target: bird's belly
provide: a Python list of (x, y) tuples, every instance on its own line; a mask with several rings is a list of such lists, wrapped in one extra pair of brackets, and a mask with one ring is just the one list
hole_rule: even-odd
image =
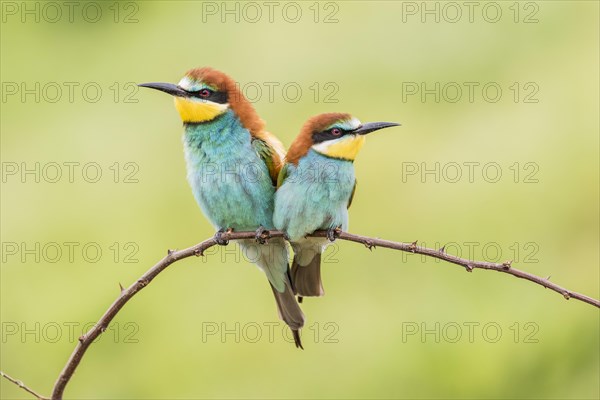
[(251, 167), (246, 160), (235, 159), (220, 163), (210, 162), (200, 162), (188, 166), (188, 179), (197, 202), (206, 216), (217, 229), (233, 228), (235, 230), (254, 230), (261, 225), (268, 229), (272, 228), (272, 220), (274, 188), (267, 173), (257, 173), (251, 168), (257, 168), (253, 163)]
[(346, 231), (348, 227), (348, 214), (347, 207), (354, 185), (353, 175), (350, 179), (344, 179), (332, 182), (301, 183), (280, 188), (277, 194), (278, 206), (275, 215), (274, 220), (277, 227), (286, 231), (292, 240), (300, 238), (319, 229), (328, 229), (340, 226)]

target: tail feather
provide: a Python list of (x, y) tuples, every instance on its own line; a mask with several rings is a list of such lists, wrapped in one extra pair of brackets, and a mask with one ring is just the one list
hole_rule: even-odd
[(303, 327), (305, 318), (303, 313), (294, 295), (294, 293), (291, 287), (291, 283), (287, 281), (283, 292), (279, 292), (273, 285), (270, 285), (275, 297), (278, 309), (279, 317), (289, 326), (292, 331), (296, 347), (303, 349), (299, 331)]
[(243, 240), (239, 242), (242, 247), (249, 257), (252, 257), (253, 262), (265, 273), (268, 279), (276, 300), (279, 316), (292, 330), (296, 347), (302, 348), (299, 331), (304, 325), (305, 318), (295, 297), (290, 277), (287, 245), (283, 238), (272, 238), (267, 245), (262, 245), (258, 244), (253, 240)]
[(321, 253), (316, 252), (311, 261), (306, 265), (300, 265), (297, 261), (295, 256), (294, 258), (291, 270), (292, 281), (295, 292), (301, 297), (319, 297), (324, 295), (324, 291), (321, 278), (321, 270), (320, 266), (321, 262)]

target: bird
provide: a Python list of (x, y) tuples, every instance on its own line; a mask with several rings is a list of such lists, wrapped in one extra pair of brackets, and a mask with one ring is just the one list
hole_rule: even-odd
[[(291, 270), (292, 283), (300, 303), (304, 297), (317, 297), (325, 295), (321, 277), (321, 255), (329, 242), (335, 240), (340, 230), (347, 231), (349, 221), (348, 210), (352, 202), (356, 187), (356, 180), (353, 162), (365, 142), (367, 134), (382, 129), (401, 125), (397, 123), (387, 122), (363, 123), (348, 113), (324, 113), (309, 118), (304, 124), (299, 134), (290, 146), (278, 178), (278, 187), (275, 197), (275, 209), (273, 219), (275, 227), (284, 232), (293, 247), (294, 255)], [(305, 237), (317, 230), (327, 230), (327, 238)]]
[[(248, 256), (266, 275), (276, 300), (279, 316), (291, 329), (296, 347), (303, 349), (300, 334), (305, 318), (293, 291), (289, 273), (288, 249), (284, 238), (271, 238), (266, 245), (264, 232), (274, 228), (272, 221), (276, 183), (286, 152), (281, 142), (265, 129), (265, 124), (231, 77), (221, 71), (208, 67), (190, 69), (177, 84), (157, 82), (139, 84), (140, 87), (154, 89), (171, 95), (184, 126), (183, 142), (187, 171), (187, 177), (196, 201), (207, 218), (217, 231), (214, 237), (217, 244), (226, 245), (225, 233), (233, 231), (256, 231), (256, 239), (238, 240), (242, 250), (253, 256)], [(264, 245), (257, 245), (257, 240)]]

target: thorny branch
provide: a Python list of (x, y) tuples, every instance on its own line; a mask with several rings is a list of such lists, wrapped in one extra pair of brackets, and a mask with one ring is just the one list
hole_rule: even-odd
[[(187, 249), (176, 251), (169, 250), (166, 256), (126, 289), (121, 287), (121, 292), (119, 296), (91, 329), (79, 338), (79, 342), (59, 376), (54, 386), (51, 399), (56, 400), (62, 399), (65, 388), (70, 380), (88, 348), (93, 341), (106, 330), (112, 320), (126, 303), (136, 294), (145, 287), (160, 273), (173, 263), (182, 259), (193, 256), (202, 256), (205, 250), (218, 244), (214, 237)], [(452, 255), (445, 252), (443, 247), (437, 250), (418, 246), (416, 241), (411, 243), (395, 242), (352, 234), (336, 230), (335, 237), (339, 239), (363, 244), (370, 249), (381, 247), (423, 255), (443, 260), (464, 267), (469, 273), (476, 269), (494, 270), (527, 280), (559, 293), (567, 300), (572, 298), (600, 308), (600, 301), (582, 294), (572, 291), (550, 282), (548, 278), (544, 278), (513, 268), (510, 261), (503, 263), (496, 263), (470, 260)], [(219, 239), (224, 241), (255, 238), (255, 232), (224, 232)], [(22, 383), (0, 372), (6, 378), (39, 399), (46, 399), (27, 387)], [(285, 237), (283, 232), (279, 231), (264, 232), (267, 238)], [(315, 237), (328, 237), (328, 231), (318, 231), (308, 236)]]

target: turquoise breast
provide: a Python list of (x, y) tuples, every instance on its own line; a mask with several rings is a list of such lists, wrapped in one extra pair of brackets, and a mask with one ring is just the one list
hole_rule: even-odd
[(261, 225), (269, 230), (273, 228), (272, 220), (274, 193), (274, 188), (266, 165), (251, 145), (251, 136), (249, 131), (242, 126), (238, 118), (229, 110), (223, 115), (207, 123), (186, 125), (183, 138), (188, 180), (195, 198), (205, 215), (216, 229), (255, 230)]
[(354, 164), (350, 161), (329, 158), (318, 153), (311, 149), (306, 156), (299, 161), (297, 166), (288, 165), (288, 176), (284, 183), (278, 190), (275, 196), (275, 209), (273, 220), (277, 229), (285, 230), (293, 241), (298, 240), (308, 234), (320, 229), (328, 229), (340, 226), (346, 231), (348, 227), (348, 213), (347, 206), (355, 184)]

